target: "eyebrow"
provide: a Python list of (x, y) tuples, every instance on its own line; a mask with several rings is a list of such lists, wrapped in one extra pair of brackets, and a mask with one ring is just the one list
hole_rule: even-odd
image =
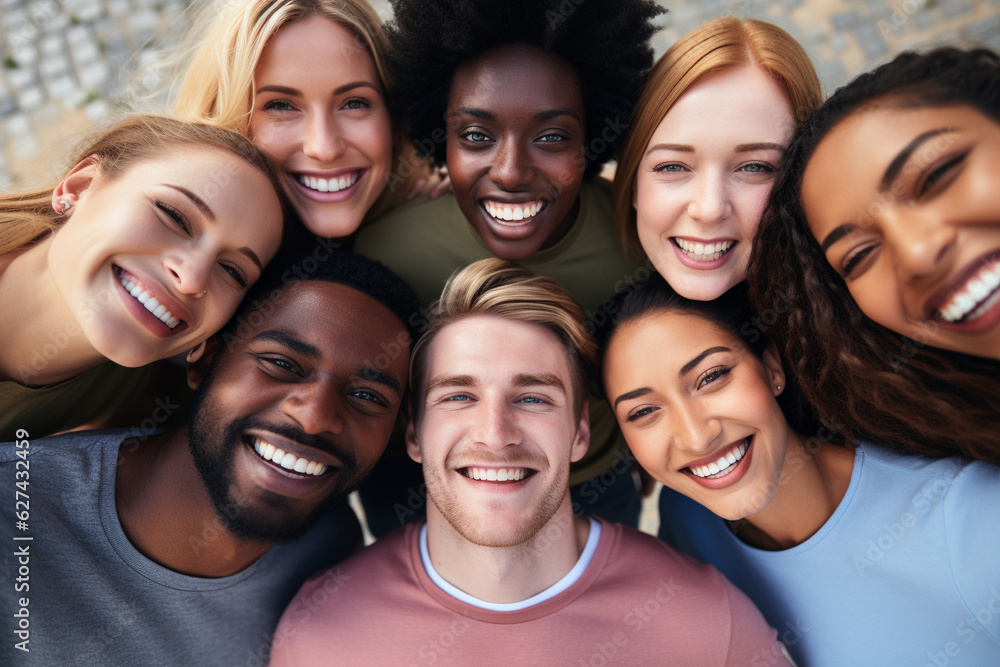
[[(292, 96), (303, 96), (302, 91), (290, 87), (278, 85), (268, 85), (257, 88), (256, 95), (264, 93), (277, 93)], [(359, 87), (369, 87), (381, 94), (381, 89), (371, 82), (362, 80), (344, 84), (333, 90), (334, 95), (339, 95)]]
[(730, 348), (722, 346), (716, 346), (707, 349), (694, 358), (683, 366), (678, 373), (678, 377), (682, 377), (694, 368), (709, 355), (720, 352), (731, 352)]
[(369, 366), (364, 366), (358, 373), (363, 379), (384, 385), (395, 391), (397, 395), (402, 395), (402, 388), (399, 382), (392, 376), (379, 370)]
[[(449, 118), (465, 115), (471, 116), (485, 120), (496, 120), (497, 116), (493, 112), (483, 109), (475, 107), (460, 107), (455, 109), (447, 114)], [(539, 121), (550, 120), (562, 116), (568, 116), (573, 118), (582, 123), (583, 122), (579, 115), (570, 109), (560, 108), (547, 110), (536, 113), (532, 119)]]
[(829, 247), (838, 241), (842, 238), (856, 230), (858, 228), (853, 224), (847, 223), (837, 227), (829, 233), (821, 243), (821, 250), (825, 253)]
[(286, 347), (297, 353), (312, 359), (319, 359), (322, 355), (318, 348), (284, 331), (278, 330), (266, 330), (256, 335), (253, 340), (271, 341), (277, 343)]
[[(787, 148), (780, 144), (768, 142), (760, 142), (758, 143), (742, 144), (735, 146), (735, 152), (738, 153), (750, 152), (762, 150), (772, 150), (784, 153)], [(651, 146), (646, 152), (646, 154), (659, 150), (667, 150), (681, 152), (695, 152), (694, 146), (690, 145), (666, 143), (661, 143)]]
[(202, 199), (186, 188), (176, 185), (164, 183), (163, 185), (181, 193), (187, 197), (210, 221), (215, 222), (216, 220), (216, 215), (208, 205)]
[(647, 387), (636, 389), (625, 393), (616, 398), (614, 402), (614, 409), (617, 409), (618, 404), (622, 401), (637, 398), (643, 396), (652, 392), (652, 388)]
[(879, 185), (879, 191), (884, 192), (889, 190), (905, 164), (910, 158), (914, 151), (927, 141), (942, 134), (947, 133), (954, 132), (956, 128), (950, 127), (944, 127), (922, 133), (916, 137), (900, 151), (890, 163), (886, 169)]
[(565, 385), (559, 377), (550, 373), (542, 373), (538, 374), (514, 374), (511, 379), (513, 385), (517, 387), (522, 387), (543, 386), (556, 388), (565, 393), (566, 390)]
[(426, 393), (430, 393), (435, 390), (446, 387), (471, 387), (477, 384), (475, 378), (469, 375), (458, 375), (454, 376), (440, 376), (431, 380), (427, 386)]

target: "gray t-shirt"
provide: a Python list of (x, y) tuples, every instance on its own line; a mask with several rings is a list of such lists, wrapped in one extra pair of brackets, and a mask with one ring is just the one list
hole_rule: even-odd
[[(268, 662), (272, 635), (282, 611), (308, 576), (346, 557), (361, 544), (359, 522), (346, 504), (337, 507), (299, 541), (273, 547), (247, 569), (226, 578), (202, 578), (183, 575), (156, 564), (135, 549), (124, 534), (116, 512), (115, 487), (118, 452), (127, 431), (89, 431), (31, 441), (28, 446), (0, 443), (0, 504), (0, 531), (3, 541), (0, 558), (0, 665), (165, 665), (258, 666)], [(211, 523), (190, 543), (193, 550), (209, 542), (222, 527)], [(326, 589), (331, 595), (340, 584), (333, 575)]]

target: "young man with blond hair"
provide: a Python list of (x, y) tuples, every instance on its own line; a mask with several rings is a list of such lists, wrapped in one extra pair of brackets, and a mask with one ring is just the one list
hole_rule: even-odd
[(487, 259), (475, 263), (451, 277), (414, 352), (411, 368), (411, 420), (406, 434), (409, 455), (422, 464), (429, 500), (426, 523), (409, 524), (342, 565), (342, 584), (335, 596), (320, 595), (324, 573), (307, 582), (284, 615), (274, 641), (273, 665), (472, 664), (678, 664), (718, 665), (787, 664), (775, 634), (748, 599), (710, 566), (698, 564), (649, 536), (599, 519), (573, 517), (569, 494), (569, 465), (585, 453), (589, 440), (586, 380), (597, 350), (578, 307), (553, 279), (537, 276), (505, 260)]

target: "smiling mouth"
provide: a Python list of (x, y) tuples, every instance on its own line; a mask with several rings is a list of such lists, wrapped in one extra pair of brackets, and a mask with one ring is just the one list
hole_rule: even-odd
[(358, 170), (341, 177), (328, 179), (298, 174), (293, 174), (294, 178), (302, 185), (311, 190), (324, 193), (331, 192), (338, 192), (346, 189), (354, 185), (359, 180), (362, 170)]
[(734, 470), (745, 455), (752, 441), (753, 436), (749, 436), (732, 448), (718, 459), (707, 465), (684, 468), (689, 472), (696, 477), (708, 479), (714, 479), (726, 476)]
[(285, 451), (259, 438), (252, 438), (253, 449), (259, 457), (266, 461), (277, 465), (289, 471), (306, 475), (317, 476), (323, 475), (330, 467), (325, 464), (310, 460)]
[(486, 199), (481, 202), (482, 206), (493, 219), (501, 223), (517, 222), (522, 224), (529, 221), (547, 206), (547, 202), (543, 200), (525, 202), (514, 204), (495, 201)]
[(991, 261), (986, 263), (980, 270), (976, 272), (961, 286), (952, 293), (935, 313), (936, 319), (947, 323), (954, 324), (974, 321), (991, 309), (1000, 299), (1000, 257), (994, 257)]
[(149, 289), (137, 278), (126, 272), (120, 267), (114, 266), (113, 269), (116, 277), (125, 290), (148, 311), (172, 330), (176, 329), (183, 321), (175, 316), (152, 295)]
[(676, 246), (688, 257), (695, 261), (708, 262), (717, 260), (729, 252), (736, 244), (735, 240), (706, 244), (693, 242), (675, 237), (670, 238)]
[(459, 473), (471, 479), (483, 481), (510, 482), (520, 481), (536, 473), (533, 469), (515, 467), (505, 468), (466, 467), (466, 468), (457, 469)]

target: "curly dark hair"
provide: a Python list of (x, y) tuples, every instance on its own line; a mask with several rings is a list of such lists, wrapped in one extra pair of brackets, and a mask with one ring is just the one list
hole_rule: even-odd
[(649, 21), (665, 11), (652, 0), (390, 0), (395, 16), (386, 26), (390, 47), (386, 64), (395, 83), (396, 100), (408, 122), (412, 139), (419, 151), (441, 165), (445, 162), (444, 119), (453, 76), (462, 64), (491, 49), (516, 44), (531, 45), (566, 60), (576, 71), (584, 104), (587, 157), (586, 176), (598, 173), (604, 164), (614, 158), (625, 131), (617, 132), (610, 141), (600, 133), (607, 121), (626, 125), (654, 56), (648, 40), (658, 28)]
[(759, 313), (770, 313), (768, 335), (782, 344), (808, 400), (815, 405), (823, 419), (836, 424), (842, 432), (881, 441), (900, 451), (939, 455), (960, 455), (1000, 464), (1000, 362), (933, 348), (876, 324), (859, 310), (841, 276), (832, 268), (808, 226), (800, 195), (804, 170), (821, 140), (842, 120), (875, 104), (899, 108), (969, 105), (1000, 123), (1000, 56), (986, 49), (942, 48), (923, 54), (908, 52), (841, 87), (803, 127), (789, 146), (754, 244), (748, 271), (751, 298)]

